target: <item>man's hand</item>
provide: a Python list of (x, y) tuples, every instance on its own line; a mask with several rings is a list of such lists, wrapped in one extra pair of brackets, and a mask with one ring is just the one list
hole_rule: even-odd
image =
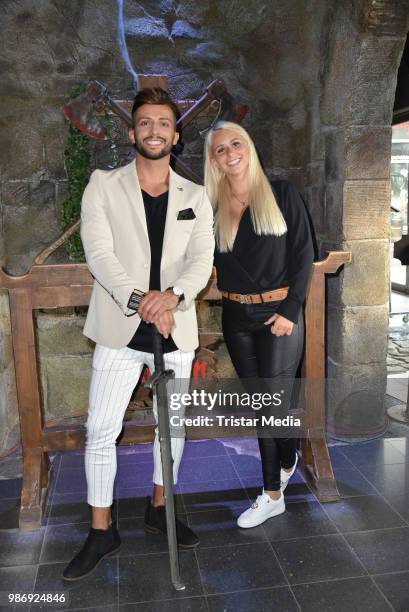
[(277, 336), (291, 335), (293, 329), (294, 323), (286, 318), (276, 313), (271, 317), (263, 324), (267, 325), (271, 325), (271, 333)]
[(168, 338), (175, 324), (173, 315), (171, 311), (165, 311), (163, 314), (155, 319), (154, 322), (160, 334), (166, 339)]
[(179, 298), (171, 291), (160, 292), (160, 291), (153, 290), (147, 292), (141, 301), (138, 310), (139, 315), (146, 323), (154, 323), (156, 319), (162, 315), (167, 311), (170, 311), (176, 308), (179, 302)]

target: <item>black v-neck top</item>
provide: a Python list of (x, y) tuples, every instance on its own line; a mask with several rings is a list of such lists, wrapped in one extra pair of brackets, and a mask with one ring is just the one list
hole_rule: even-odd
[(245, 294), (258, 293), (287, 286), (289, 287), (288, 295), (278, 307), (277, 313), (296, 323), (305, 298), (314, 257), (314, 253), (309, 220), (304, 202), (296, 188), (287, 181), (273, 181), (272, 186), (278, 205), (282, 212), (287, 225), (287, 232), (281, 236), (260, 236), (255, 233), (249, 208), (245, 210), (240, 221), (232, 252), (220, 253), (216, 245), (215, 254), (215, 265), (217, 272), (217, 283), (219, 290)]
[[(151, 255), (150, 277), (149, 290), (161, 290), (160, 275), (160, 269), (168, 202), (168, 191), (155, 197), (142, 190)], [(137, 330), (127, 346), (133, 349), (153, 353), (153, 341), (152, 337), (153, 325), (141, 321)], [(163, 352), (165, 353), (177, 350), (177, 346), (170, 336), (168, 339), (162, 338), (163, 342)]]

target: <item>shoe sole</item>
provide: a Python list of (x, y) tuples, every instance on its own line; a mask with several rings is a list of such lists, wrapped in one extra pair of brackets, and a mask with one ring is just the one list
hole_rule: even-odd
[[(166, 534), (161, 531), (160, 529), (152, 527), (146, 524), (144, 524), (144, 528), (145, 532), (152, 534), (160, 534), (166, 537)], [(184, 549), (190, 549), (195, 548), (199, 545), (200, 541), (196, 542), (198, 543), (188, 545), (182, 544), (178, 542), (178, 547)]]
[(285, 512), (285, 506), (283, 509), (269, 516), (268, 516), (262, 521), (256, 524), (247, 526), (242, 526), (238, 525), (239, 528), (242, 529), (248, 529), (256, 527), (261, 525), (266, 522), (266, 521), (275, 517)]
[(101, 562), (103, 560), (106, 558), (113, 556), (120, 550), (121, 546), (120, 544), (117, 548), (101, 557), (94, 567), (88, 572), (85, 574), (80, 575), (82, 576), (72, 578), (66, 577), (63, 576), (63, 580), (71, 582), (78, 581), (88, 576), (93, 572), (95, 571), (98, 566)]

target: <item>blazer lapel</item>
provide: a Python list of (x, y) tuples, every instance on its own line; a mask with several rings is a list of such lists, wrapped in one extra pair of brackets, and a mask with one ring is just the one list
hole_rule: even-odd
[(136, 218), (136, 222), (139, 224), (143, 231), (145, 244), (140, 246), (149, 253), (150, 249), (148, 233), (146, 221), (145, 208), (137, 174), (135, 160), (132, 161), (132, 162), (122, 167), (120, 180), (120, 184), (122, 187), (124, 196), (128, 201), (131, 208), (132, 215)]
[(170, 247), (172, 240), (177, 234), (177, 213), (185, 196), (182, 178), (169, 167), (169, 190), (167, 212), (164, 236), (162, 252), (162, 260), (166, 253), (166, 249)]

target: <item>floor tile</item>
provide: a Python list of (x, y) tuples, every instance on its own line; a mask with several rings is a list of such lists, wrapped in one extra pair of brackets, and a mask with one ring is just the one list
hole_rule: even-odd
[(409, 438), (405, 438), (401, 437), (402, 438), (388, 438), (388, 443), (392, 444), (399, 452), (403, 454), (405, 461), (409, 461)]
[[(96, 606), (88, 607), (85, 612), (118, 612), (118, 608), (117, 604), (113, 604), (115, 605), (101, 606)], [(84, 612), (84, 610), (80, 608), (81, 612)], [(34, 610), (31, 612), (35, 612)]]
[(325, 504), (325, 510), (335, 524), (341, 532), (361, 531), (402, 526), (406, 524), (403, 521), (381, 497), (369, 495), (360, 497), (353, 497), (329, 504)]
[(409, 608), (409, 591), (408, 587), (409, 581), (409, 572), (403, 572), (403, 573), (380, 575), (374, 577), (374, 579), (377, 584), (394, 608), (395, 612), (408, 612)]
[(346, 538), (370, 574), (402, 571), (409, 570), (409, 527), (398, 528), (346, 534)]
[(53, 525), (47, 526), (44, 539), (43, 547), (39, 563), (66, 562), (70, 561), (73, 557), (82, 547), (86, 539), (89, 532), (90, 526), (89, 522), (85, 523), (65, 525)]
[(121, 445), (117, 446), (117, 455), (131, 455), (135, 457), (139, 456), (144, 457), (152, 455), (153, 449), (153, 442), (144, 443), (129, 445)]
[(63, 494), (75, 492), (83, 492), (87, 490), (87, 486), (85, 474), (85, 471), (77, 468), (66, 468), (59, 471), (53, 491), (53, 494)]
[[(152, 493), (152, 482), (144, 487), (138, 487), (126, 490), (127, 494), (125, 497), (125, 489), (122, 493), (122, 496), (117, 500), (118, 508), (118, 519), (144, 516), (147, 503), (147, 497), (151, 497)], [(176, 513), (180, 514), (185, 512), (182, 496), (180, 492), (179, 485), (174, 486), (174, 498)]]
[(342, 453), (342, 449), (344, 448), (344, 444), (339, 446), (328, 446), (329, 454), (330, 454), (331, 462), (333, 468), (350, 468), (352, 464), (350, 460)]
[[(121, 519), (119, 525), (119, 530), (122, 543), (119, 555), (124, 556), (157, 553), (164, 553), (168, 551), (167, 538), (162, 534), (153, 534), (144, 532), (144, 520), (142, 517), (134, 518)], [(186, 524), (187, 520), (186, 515), (179, 515), (180, 520)]]
[(234, 455), (230, 455), (231, 460), (238, 475), (242, 479), (260, 478), (262, 475), (262, 471), (260, 458), (252, 457), (254, 456), (240, 455), (236, 456)]
[(129, 464), (134, 464), (153, 463), (153, 444), (138, 444), (124, 447), (118, 447), (117, 452), (117, 462), (118, 466)]
[(137, 487), (128, 490), (126, 496), (124, 490), (121, 496), (116, 501), (118, 508), (118, 518), (126, 518), (142, 516), (144, 515), (148, 497), (152, 496), (152, 482), (142, 487)]
[(184, 551), (179, 553), (179, 558), (181, 578), (187, 588), (182, 591), (177, 591), (170, 582), (169, 555), (166, 553), (119, 558), (119, 603), (146, 602), (156, 600), (186, 598), (196, 595), (203, 596), (203, 590), (201, 586), (199, 572), (194, 551)]
[(355, 468), (352, 467), (347, 469), (343, 468), (337, 469), (335, 467), (334, 472), (335, 478), (340, 495), (345, 498), (366, 495), (372, 495), (377, 493), (372, 484)]
[[(64, 604), (56, 605), (53, 604), (52, 610), (79, 608), (86, 606), (87, 609), (99, 606), (102, 602), (106, 605), (117, 604), (118, 583), (118, 579), (117, 558), (103, 559), (92, 574), (85, 579), (77, 582), (68, 582), (63, 580), (62, 575), (67, 563), (57, 563), (40, 565), (35, 586), (36, 592), (66, 592), (69, 600), (69, 605)], [(39, 609), (50, 610), (50, 605), (42, 607), (40, 606), (35, 610)]]
[(315, 612), (319, 611), (344, 612), (348, 610), (379, 612), (391, 612), (391, 609), (385, 599), (373, 583), (370, 578), (355, 578), (349, 579), (337, 580), (294, 586), (293, 591), (296, 598), (301, 606), (302, 612)]
[(214, 595), (208, 596), (208, 604), (210, 612), (271, 612), (275, 610), (282, 612), (298, 612), (299, 609), (295, 600), (288, 587), (277, 587), (273, 588), (266, 588), (254, 590), (241, 591), (236, 593), (228, 593), (220, 595)]
[(130, 454), (128, 455), (117, 455), (117, 473), (120, 477), (122, 474), (127, 475), (129, 472), (129, 470), (136, 471), (142, 470), (143, 471), (151, 474), (152, 476), (153, 470), (153, 457), (152, 452), (149, 455), (145, 456), (138, 455), (134, 456)]
[(60, 458), (60, 469), (75, 468), (84, 469), (84, 452), (76, 451), (75, 452), (71, 451), (60, 452), (61, 457)]
[(0, 531), (0, 567), (10, 566), (33, 565), (39, 563), (40, 554), (45, 532), (45, 527), (31, 531), (25, 531), (18, 529)]
[(395, 446), (385, 439), (378, 439), (369, 442), (365, 442), (342, 446), (341, 452), (357, 467), (363, 466), (401, 463), (405, 461), (405, 457)]
[(231, 480), (226, 480), (208, 481), (200, 483), (183, 483), (179, 485), (186, 511), (190, 513), (208, 510), (232, 508), (237, 505), (241, 505), (248, 502), (248, 497), (239, 479), (236, 478)]
[(22, 478), (11, 478), (9, 479), (0, 479), (0, 499), (11, 498), (16, 498), (21, 496)]
[(210, 439), (208, 440), (192, 440), (186, 441), (183, 456), (183, 461), (193, 458), (207, 457), (226, 456), (227, 452), (223, 442), (216, 439)]
[(67, 524), (91, 521), (91, 510), (87, 503), (87, 492), (84, 490), (63, 494), (54, 494), (50, 501), (50, 505), (47, 525)]
[(364, 466), (359, 469), (375, 488), (383, 495), (387, 498), (391, 496), (400, 495), (409, 488), (409, 463), (403, 463), (399, 464), (373, 466)]
[(246, 505), (241, 507), (239, 506), (232, 510), (216, 510), (193, 513), (188, 515), (188, 521), (190, 526), (200, 539), (200, 547), (217, 547), (226, 546), (232, 544), (247, 544), (253, 542), (266, 541), (266, 536), (261, 526), (250, 529), (240, 529), (237, 525), (237, 518), (248, 506), (247, 502)]
[(290, 504), (287, 504), (285, 513), (268, 520), (262, 525), (270, 541), (286, 540), (294, 538), (313, 536), (328, 534), (337, 532), (335, 526), (332, 522), (326, 515), (319, 502), (315, 501), (309, 501)]
[(117, 471), (116, 481), (118, 490), (121, 495), (124, 491), (128, 493), (136, 488), (141, 487), (152, 486), (153, 463), (147, 462), (141, 463), (126, 463), (119, 467)]
[(179, 484), (196, 482), (194, 483), (216, 480), (229, 480), (237, 478), (237, 475), (231, 463), (230, 458), (226, 455), (217, 458), (217, 461), (209, 461), (207, 457), (194, 459), (183, 462), (180, 468), (178, 480)]
[(0, 530), (4, 530), (18, 528), (19, 523), (20, 497), (16, 498), (10, 498), (0, 499)]
[(225, 448), (227, 454), (234, 455), (244, 455), (253, 456), (259, 459), (260, 457), (258, 441), (255, 436), (253, 437), (247, 437), (225, 438), (221, 439)]
[(206, 593), (210, 594), (221, 593), (284, 585), (286, 581), (270, 545), (266, 543), (254, 543), (240, 546), (228, 546), (218, 549), (215, 555), (215, 549), (203, 549), (199, 548), (197, 554), (203, 583)]
[(407, 491), (403, 491), (401, 495), (397, 494), (384, 496), (385, 498), (395, 511), (399, 513), (408, 525), (409, 521), (409, 489), (405, 490)]
[[(38, 565), (29, 565), (25, 566), (10, 567), (0, 568), (0, 591), (6, 591), (6, 598), (8, 593), (23, 593), (34, 592), (34, 588), (37, 569)], [(21, 605), (17, 605), (14, 607), (8, 603), (4, 602), (0, 605), (0, 612), (8, 612), (13, 609), (19, 610), (23, 609)]]
[(118, 607), (118, 612), (200, 612), (208, 612), (205, 598), (198, 596), (199, 597), (194, 597), (175, 600), (169, 600), (150, 602), (126, 604), (123, 604)]
[(361, 576), (365, 573), (360, 564), (340, 535), (328, 535), (287, 541), (273, 542), (273, 547), (285, 572), (290, 583), (294, 584), (304, 582)]

